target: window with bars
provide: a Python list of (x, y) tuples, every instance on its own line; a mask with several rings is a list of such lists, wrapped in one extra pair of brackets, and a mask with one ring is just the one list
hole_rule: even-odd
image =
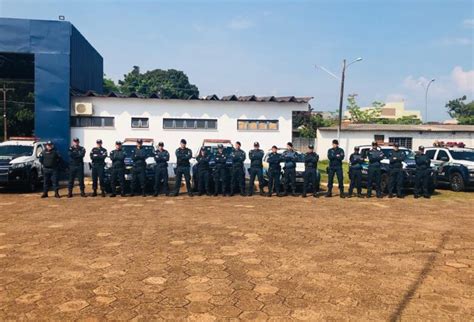
[(246, 120), (241, 119), (237, 120), (237, 128), (238, 130), (249, 131), (275, 131), (279, 129), (279, 121), (277, 120)]
[(74, 116), (72, 117), (71, 118), (71, 127), (114, 127), (114, 117), (106, 117), (84, 116)]
[(412, 144), (413, 139), (410, 137), (389, 137), (389, 143), (395, 144), (393, 143), (398, 143), (400, 147), (404, 147), (410, 149), (412, 149)]
[(217, 129), (217, 119), (193, 119), (185, 118), (187, 119), (181, 118), (164, 118), (163, 121), (163, 129), (190, 129), (207, 130), (205, 129), (213, 130)]
[(148, 118), (144, 118), (132, 117), (131, 122), (131, 127), (134, 128), (149, 128), (149, 120)]

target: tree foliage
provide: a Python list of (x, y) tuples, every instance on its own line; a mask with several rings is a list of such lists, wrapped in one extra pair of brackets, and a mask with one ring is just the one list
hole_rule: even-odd
[(316, 138), (317, 129), (320, 127), (327, 127), (331, 126), (335, 124), (335, 120), (329, 119), (325, 119), (319, 114), (315, 114), (311, 112), (307, 112), (303, 113), (298, 113), (293, 119), (295, 126), (298, 130), (301, 137), (310, 138)]
[(167, 70), (157, 69), (141, 73), (139, 66), (134, 66), (131, 72), (125, 75), (123, 80), (119, 80), (119, 88), (121, 93), (128, 94), (133, 92), (145, 95), (158, 94), (163, 98), (167, 98), (186, 99), (192, 96), (199, 97), (199, 91), (197, 87), (189, 82), (187, 75), (183, 72), (178, 70), (172, 69)]
[(120, 93), (120, 90), (118, 86), (112, 79), (104, 77), (103, 80), (103, 90), (104, 94), (108, 94), (112, 92)]
[(351, 120), (354, 123), (375, 123), (379, 117), (381, 113), (381, 109), (385, 104), (381, 102), (376, 101), (372, 103), (373, 108), (368, 109), (363, 111), (357, 104), (356, 99), (357, 94), (352, 94), (348, 96), (348, 103), (347, 110), (349, 111)]
[(448, 110), (448, 114), (453, 118), (455, 118), (458, 122), (458, 124), (469, 125), (474, 125), (474, 100), (468, 103), (464, 102), (468, 99), (467, 98), (465, 95), (460, 98), (451, 100), (445, 105)]

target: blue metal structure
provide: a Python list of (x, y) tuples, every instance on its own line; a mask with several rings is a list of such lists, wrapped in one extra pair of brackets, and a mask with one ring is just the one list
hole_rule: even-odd
[(70, 143), (70, 90), (84, 92), (91, 90), (102, 93), (103, 61), (101, 56), (70, 22), (4, 18), (0, 18), (0, 53), (21, 53), (34, 55), (35, 91), (35, 135), (43, 140), (53, 140), (62, 155), (67, 159), (67, 149)]

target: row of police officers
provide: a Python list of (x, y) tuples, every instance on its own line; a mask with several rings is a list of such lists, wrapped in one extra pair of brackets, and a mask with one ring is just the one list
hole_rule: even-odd
[[(296, 165), (299, 160), (291, 142), (287, 142), (287, 149), (280, 154), (277, 147), (273, 146), (267, 158), (268, 166), (268, 192), (264, 194), (263, 165), (264, 151), (260, 149), (259, 143), (255, 142), (254, 147), (248, 154), (250, 161), (249, 174), (250, 180), (248, 189), (246, 188), (244, 163), (248, 156), (241, 148), (241, 142), (236, 142), (230, 155), (226, 154), (223, 144), (218, 145), (217, 152), (211, 155), (203, 146), (196, 158), (196, 167), (194, 178), (199, 195), (233, 195), (237, 193), (243, 196), (252, 196), (254, 192), (254, 182), (258, 179), (260, 195), (296, 196)], [(107, 156), (111, 159), (110, 179), (111, 197), (116, 197), (118, 185), (121, 196), (125, 196), (125, 162), (126, 156), (120, 141), (115, 142), (115, 149), (108, 154), (101, 140), (96, 140), (96, 146), (90, 151), (93, 197), (97, 196), (99, 187), (101, 196), (106, 197), (104, 175)], [(161, 194), (178, 196), (183, 176), (185, 180), (188, 195), (193, 196), (191, 184), (191, 166), (192, 152), (186, 145), (186, 140), (182, 139), (179, 147), (175, 152), (177, 162), (175, 170), (176, 175), (174, 189), (171, 193), (168, 184), (168, 163), (171, 155), (164, 147), (164, 143), (160, 142), (153, 154), (156, 163), (154, 177), (154, 196)], [(44, 175), (44, 187), (42, 198), (48, 197), (48, 191), (52, 185), (55, 194), (58, 199), (60, 156), (50, 140), (40, 157)], [(79, 183), (80, 195), (85, 198), (84, 171), (84, 158), (86, 154), (85, 148), (81, 146), (78, 138), (74, 138), (73, 143), (69, 150), (69, 165), (68, 198), (73, 197), (73, 189), (76, 178)], [(143, 147), (143, 141), (139, 139), (131, 156), (133, 163), (131, 170), (131, 196), (138, 194), (146, 197), (146, 160), (150, 155)], [(343, 181), (344, 177), (342, 165), (345, 155), (337, 140), (333, 140), (333, 146), (328, 152), (329, 165), (327, 169), (328, 181), (326, 197), (332, 197), (334, 177), (337, 177), (340, 197), (345, 198)], [(406, 155), (396, 143), (389, 155), (389, 199), (395, 196), (403, 198), (403, 165)], [(372, 197), (372, 188), (375, 184), (376, 197), (382, 198), (381, 181), (381, 161), (386, 157), (374, 141), (367, 155), (368, 160), (367, 197)], [(319, 187), (317, 167), (319, 156), (314, 151), (314, 145), (309, 145), (304, 157), (305, 170), (303, 175), (304, 181), (302, 197), (306, 197), (309, 191), (316, 197)], [(424, 149), (421, 145), (416, 155), (415, 198), (422, 196), (429, 198), (430, 159), (424, 153)], [(348, 197), (352, 197), (355, 189), (357, 197), (362, 197), (362, 165), (365, 161), (357, 146), (349, 158), (349, 171), (350, 183)], [(281, 185), (280, 180), (283, 169), (283, 191), (280, 191)], [(211, 192), (211, 182), (214, 186)]]

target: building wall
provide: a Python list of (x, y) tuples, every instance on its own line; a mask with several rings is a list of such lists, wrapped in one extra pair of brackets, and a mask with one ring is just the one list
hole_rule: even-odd
[[(154, 139), (155, 145), (160, 141), (165, 142), (165, 148), (173, 152), (170, 161), (175, 162), (174, 150), (178, 147), (181, 139), (185, 138), (195, 155), (204, 139), (230, 139), (233, 143), (240, 140), (243, 149), (247, 151), (253, 147), (253, 142), (258, 141), (263, 150), (270, 149), (272, 145), (285, 146), (292, 136), (292, 110), (308, 110), (308, 103), (247, 102), (190, 100), (172, 100), (125, 98), (83, 97), (73, 97), (71, 107), (71, 115), (74, 115), (74, 102), (92, 102), (95, 116), (115, 116), (115, 124), (113, 128), (71, 127), (71, 136), (79, 138), (88, 151), (94, 146), (96, 139), (101, 138), (109, 151), (114, 148), (114, 141), (129, 138), (147, 138)], [(163, 129), (163, 118), (194, 118), (217, 119), (217, 130), (177, 129)], [(262, 119), (279, 121), (279, 129), (274, 131), (250, 131), (237, 129), (237, 119)], [(131, 128), (131, 117), (149, 117), (149, 129), (137, 129)]]
[[(389, 142), (389, 137), (411, 137), (413, 140), (413, 149), (416, 150), (421, 145), (426, 147), (433, 146), (434, 141), (455, 142), (463, 142), (469, 147), (474, 147), (474, 132), (426, 132), (412, 131), (408, 132), (392, 131), (346, 131), (341, 131), (340, 146), (346, 153), (346, 161), (353, 150), (355, 146), (366, 145), (370, 145), (374, 140), (374, 135), (384, 135), (384, 142)], [(318, 135), (316, 151), (320, 155), (320, 159), (327, 159), (327, 150), (332, 147), (332, 140), (336, 138), (337, 132), (333, 130), (318, 130), (317, 137)]]

